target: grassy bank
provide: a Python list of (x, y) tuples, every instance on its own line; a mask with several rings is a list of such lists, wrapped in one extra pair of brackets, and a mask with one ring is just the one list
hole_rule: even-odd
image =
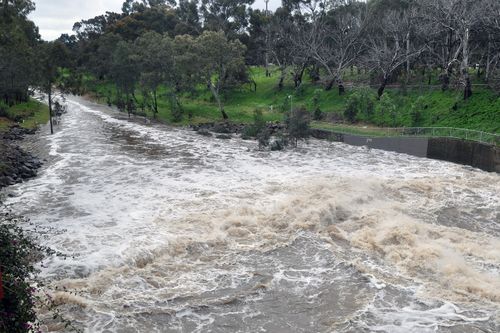
[(32, 99), (25, 103), (21, 103), (8, 108), (0, 117), (0, 131), (5, 130), (12, 125), (19, 124), (22, 128), (33, 129), (40, 125), (49, 122), (49, 114), (48, 107), (44, 104)]
[[(419, 85), (412, 84), (410, 88), (390, 88), (386, 90), (395, 111), (390, 115), (384, 114), (383, 107), (377, 107), (381, 102), (375, 99), (375, 88), (365, 88), (373, 102), (374, 107), (379, 114), (374, 114), (368, 119), (357, 119), (353, 125), (361, 127), (375, 125), (386, 127), (451, 127), (472, 129), (495, 133), (500, 133), (500, 97), (484, 86), (474, 88), (474, 95), (467, 101), (463, 101), (461, 91), (450, 91), (442, 92), (437, 86)], [(350, 98), (358, 88), (348, 88), (345, 95), (339, 96), (337, 90), (325, 91), (321, 85), (314, 85), (304, 76), (304, 83), (300, 89), (294, 89), (291, 80), (285, 81), (285, 87), (280, 92), (277, 88), (278, 72), (268, 78), (262, 68), (251, 68), (251, 76), (257, 86), (256, 92), (250, 84), (225, 94), (225, 109), (231, 121), (245, 123), (252, 121), (254, 109), (261, 109), (267, 121), (282, 121), (284, 111), (292, 107), (302, 106), (313, 112), (316, 102), (323, 114), (325, 122), (347, 123), (344, 113)], [(181, 96), (184, 113), (184, 119), (178, 124), (182, 125), (218, 121), (222, 118), (210, 93), (203, 87), (199, 87), (195, 94)], [(116, 100), (116, 90), (112, 84), (104, 82), (89, 82), (85, 85), (103, 103)], [(164, 121), (173, 123), (167, 89), (161, 88), (159, 92), (159, 118)], [(420, 109), (417, 121), (413, 115), (416, 103)], [(141, 93), (136, 93), (137, 100), (141, 103), (143, 99)], [(151, 112), (145, 109), (145, 113), (152, 117)]]

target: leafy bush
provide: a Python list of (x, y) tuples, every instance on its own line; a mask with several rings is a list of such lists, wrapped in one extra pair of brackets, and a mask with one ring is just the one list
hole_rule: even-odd
[(320, 104), (320, 100), (321, 92), (323, 92), (319, 89), (316, 89), (313, 94), (312, 100), (313, 110), (313, 116), (314, 120), (322, 120), (323, 118), (323, 112), (321, 111)]
[[(1, 275), (0, 284), (0, 307), (0, 332), (21, 333), (38, 331), (40, 324), (37, 319), (37, 314), (35, 310), (35, 305), (42, 305), (54, 312), (53, 319), (62, 319), (56, 310), (54, 304), (48, 299), (43, 298), (35, 287), (34, 280), (38, 272), (34, 265), (47, 255), (53, 255), (54, 251), (38, 244), (34, 235), (39, 235), (45, 232), (39, 229), (32, 232), (25, 232), (19, 225), (20, 219), (8, 214), (3, 213), (0, 217), (0, 271)], [(63, 320), (67, 327), (71, 326), (69, 322)]]
[(303, 85), (298, 86), (295, 90), (295, 95), (299, 97), (301, 97), (305, 95), (306, 91)]
[(297, 146), (298, 140), (308, 138), (310, 134), (310, 115), (308, 111), (303, 107), (299, 107), (301, 108), (294, 109), (285, 116), (285, 121), (288, 137), (295, 147)]
[(257, 134), (255, 126), (251, 125), (248, 125), (244, 127), (242, 131), (241, 138), (244, 140), (249, 140), (254, 138), (257, 137)]
[(279, 108), (282, 113), (286, 113), (290, 111), (291, 107), (291, 100), (289, 96), (285, 97), (282, 103), (279, 107)]
[(174, 122), (178, 122), (182, 121), (183, 117), (184, 111), (181, 104), (176, 96), (172, 94), (169, 100), (171, 113), (172, 115), (172, 119)]
[(500, 96), (500, 68), (499, 68), (491, 72), (491, 74), (488, 83), (489, 87), (498, 95)]
[(263, 130), (266, 126), (266, 124), (263, 113), (261, 109), (255, 109), (253, 115), (254, 120), (254, 124), (253, 124), (256, 129), (257, 133)]
[(7, 111), (8, 109), (8, 105), (6, 104), (2, 101), (0, 101), (0, 117), (7, 117), (8, 115)]
[[(253, 124), (245, 126), (243, 129), (241, 137), (244, 139), (256, 138), (259, 139), (259, 134), (264, 131), (267, 130), (266, 125), (266, 124), (263, 113), (261, 109), (255, 109), (254, 112), (253, 116), (254, 120)], [(262, 136), (263, 139), (266, 136)], [(259, 140), (259, 144), (260, 146), (260, 142)]]
[(379, 102), (375, 108), (375, 112), (374, 121), (376, 125), (381, 126), (396, 126), (397, 122), (397, 111), (396, 113), (397, 108), (395, 103), (389, 93), (385, 92), (382, 96)]
[(270, 131), (266, 128), (262, 128), (257, 135), (257, 139), (259, 144), (259, 149), (263, 149), (265, 147), (269, 146), (271, 136)]
[(411, 125), (412, 127), (416, 127), (420, 125), (423, 119), (423, 112), (426, 107), (426, 101), (424, 97), (423, 96), (419, 96), (416, 100), (411, 106), (410, 113), (410, 117)]
[(348, 97), (346, 104), (346, 108), (344, 111), (344, 117), (349, 121), (353, 123), (359, 120), (364, 121), (371, 121), (374, 114), (374, 108), (375, 94), (368, 87), (356, 88), (353, 93)]

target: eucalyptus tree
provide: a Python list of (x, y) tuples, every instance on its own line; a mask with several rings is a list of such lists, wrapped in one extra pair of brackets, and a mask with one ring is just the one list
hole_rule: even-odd
[(60, 75), (60, 68), (63, 67), (68, 66), (68, 52), (64, 44), (58, 40), (54, 42), (45, 42), (40, 45), (37, 50), (38, 66), (38, 72), (37, 85), (42, 92), (46, 93), (48, 97), (49, 114), (50, 130), (53, 135), (53, 124), (52, 119), (53, 115), (53, 111), (52, 107), (53, 101), (52, 97), (55, 86)]
[(144, 97), (151, 100), (151, 107), (155, 119), (158, 112), (158, 87), (163, 84), (170, 89), (174, 90), (173, 86), (174, 68), (174, 59), (173, 40), (167, 35), (162, 35), (155, 32), (147, 32), (140, 37), (134, 42), (138, 57), (140, 74), (140, 84), (145, 92)]
[[(138, 82), (140, 74), (140, 69), (138, 65), (138, 59), (133, 44), (122, 40), (118, 42), (113, 52), (110, 71), (110, 77), (116, 86), (119, 96), (120, 107), (126, 108), (129, 118), (134, 109), (134, 103), (132, 99), (134, 96), (135, 88)], [(125, 100), (121, 99), (125, 94)]]
[(32, 21), (27, 20), (27, 15), (34, 9), (34, 5), (32, 1), (17, 0), (3, 0), (0, 4), (0, 99), (7, 104), (13, 104), (26, 101), (28, 98), (28, 88), (36, 82), (35, 70), (36, 66), (36, 49), (40, 39), (37, 28)]
[(267, 74), (269, 71), (268, 50), (267, 52), (269, 37), (268, 30), (270, 18), (266, 11), (263, 11), (259, 9), (249, 10), (249, 25), (247, 31), (248, 35), (248, 39), (246, 44), (248, 48), (247, 55), (246, 54), (247, 63), (253, 65), (264, 65)]
[(408, 10), (391, 10), (382, 11), (382, 17), (378, 17), (377, 20), (372, 20), (372, 24), (370, 29), (366, 35), (365, 44), (367, 51), (363, 59), (363, 63), (369, 70), (373, 70), (379, 73), (381, 78), (379, 87), (377, 91), (378, 99), (382, 96), (389, 81), (394, 73), (404, 64), (408, 64), (409, 60), (414, 59), (421, 55), (428, 47), (427, 43), (423, 43), (411, 49), (407, 46), (411, 44), (412, 30), (418, 29), (419, 25), (415, 21), (415, 16), (414, 9)]
[(14, 15), (26, 18), (28, 14), (35, 10), (35, 2), (31, 0), (2, 0), (0, 4), (0, 14), (5, 18)]
[(312, 22), (306, 27), (307, 31), (302, 34), (298, 34), (303, 38), (296, 45), (303, 45), (304, 52), (308, 52), (311, 58), (321, 65), (329, 75), (330, 79), (326, 86), (326, 90), (330, 90), (335, 82), (337, 83), (339, 95), (343, 94), (345, 90), (343, 79), (345, 69), (353, 65), (358, 59), (362, 53), (364, 46), (362, 40), (363, 35), (370, 17), (366, 5), (357, 1), (343, 0), (329, 2), (329, 7), (324, 5), (319, 8), (330, 8), (326, 11), (322, 10), (312, 17)]
[(488, 0), (424, 0), (422, 3), (425, 7), (427, 11), (427, 18), (437, 27), (447, 35), (447, 48), (445, 51), (447, 62), (442, 72), (443, 88), (446, 89), (449, 83), (452, 72), (453, 65), (459, 64), (460, 68), (461, 83), (464, 88), (464, 99), (468, 99), (472, 94), (472, 86), (469, 73), (470, 61), (472, 47), (471, 46), (473, 32), (478, 29), (487, 16)]
[(500, 2), (496, 0), (488, 0), (485, 12), (486, 13), (484, 23), (485, 31), (486, 29), (487, 40), (486, 44), (484, 48), (486, 54), (485, 61), (485, 79), (487, 83), (490, 80), (491, 74), (497, 68), (500, 63)]
[(201, 4), (200, 11), (203, 17), (204, 28), (213, 31), (223, 31), (229, 39), (232, 39), (240, 37), (245, 34), (248, 23), (248, 12), (250, 7), (254, 2), (254, 0), (201, 0)]
[(293, 48), (292, 35), (297, 32), (294, 30), (292, 13), (287, 7), (282, 7), (277, 9), (272, 17), (267, 29), (268, 37), (268, 44), (266, 47), (266, 51), (269, 55), (271, 60), (277, 65), (280, 73), (278, 81), (278, 88), (279, 90), (283, 89), (285, 80), (289, 66), (293, 64)]
[(199, 0), (180, 0), (176, 9), (176, 13), (178, 18), (178, 22), (175, 28), (175, 35), (181, 35), (186, 34), (195, 35), (199, 35), (202, 31), (200, 14), (198, 11)]
[(127, 15), (129, 15), (135, 12), (140, 12), (146, 10), (149, 6), (149, 8), (161, 6), (168, 5), (174, 6), (176, 4), (174, 0), (125, 0), (122, 5), (122, 12)]
[(239, 40), (229, 41), (223, 32), (206, 31), (197, 38), (195, 44), (197, 51), (201, 56), (198, 58), (200, 79), (207, 85), (217, 103), (222, 116), (225, 120), (229, 118), (226, 112), (225, 112), (221, 94), (228, 88), (228, 83), (230, 82), (238, 84), (238, 74), (246, 70), (244, 59), (245, 47)]

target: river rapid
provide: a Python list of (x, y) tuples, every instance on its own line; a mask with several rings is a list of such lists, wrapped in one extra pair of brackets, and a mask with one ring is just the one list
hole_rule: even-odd
[[(52, 294), (64, 315), (85, 332), (448, 332), (500, 332), (500, 175), (449, 163), (314, 139), (283, 152), (259, 152), (254, 141), (216, 139), (199, 136), (194, 131), (128, 120), (126, 115), (77, 97), (67, 98), (68, 111), (52, 136), (40, 131), (30, 145), (46, 150), (47, 162), (36, 179), (9, 188), (8, 204), (39, 226), (53, 228), (45, 244), (69, 256), (48, 258), (41, 271), (51, 288), (61, 290)], [(66, 331), (55, 322), (44, 327), (48, 331)]]

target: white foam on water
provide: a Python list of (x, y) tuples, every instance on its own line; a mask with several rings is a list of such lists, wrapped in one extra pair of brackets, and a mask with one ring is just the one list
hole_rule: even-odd
[[(496, 311), (500, 301), (498, 271), (500, 264), (499, 215), (500, 176), (453, 164), (323, 141), (312, 140), (298, 148), (280, 152), (258, 152), (255, 142), (235, 139), (225, 141), (202, 137), (191, 131), (126, 120), (123, 115), (72, 96), (68, 100), (69, 110), (53, 136), (45, 135), (51, 160), (35, 180), (12, 187), (16, 196), (8, 202), (39, 225), (53, 227), (62, 231), (47, 240), (47, 245), (70, 256), (67, 260), (52, 258), (43, 271), (44, 276), (54, 279), (54, 284), (79, 291), (78, 299), (59, 294), (60, 302), (82, 308), (66, 310), (79, 319), (89, 331), (118, 331), (125, 325), (145, 325), (138, 318), (149, 313), (170, 313), (173, 327), (191, 327), (189, 331), (203, 331), (243, 311), (235, 305), (223, 316), (207, 313), (192, 307), (200, 302), (210, 308), (232, 303), (258, 304), (269, 290), (277, 291), (285, 285), (293, 295), (308, 294), (307, 301), (313, 304), (322, 301), (328, 285), (343, 285), (349, 267), (367, 277), (357, 285), (377, 295), (395, 286), (412, 301), (438, 298), (444, 304), (430, 309), (420, 309), (407, 305), (374, 306), (369, 295), (353, 307), (366, 308), (379, 319), (373, 329), (385, 332), (438, 330), (441, 326), (482, 320), (487, 317), (464, 314), (454, 305), (463, 302), (476, 306), (476, 311)], [(314, 268), (293, 267), (293, 262), (274, 253), (297, 240), (308, 232), (307, 240), (322, 255), (308, 252), (301, 253)], [(254, 266), (270, 256), (270, 275), (259, 275)], [(246, 253), (263, 258), (247, 263), (233, 261)], [(267, 316), (258, 308), (244, 308), (251, 312)], [(156, 326), (151, 323), (151, 331), (168, 332)], [(355, 291), (346, 289), (344, 297)], [(327, 257), (320, 251), (331, 251)]]
[(412, 332), (418, 333), (435, 332), (444, 327), (452, 327), (460, 323), (473, 323), (486, 322), (491, 319), (491, 315), (484, 313), (477, 313), (475, 316), (467, 314), (454, 304), (446, 302), (440, 306), (424, 310), (414, 306), (409, 306), (401, 308), (374, 308), (370, 309), (373, 313), (383, 324), (370, 326), (369, 329), (375, 332), (407, 333)]

